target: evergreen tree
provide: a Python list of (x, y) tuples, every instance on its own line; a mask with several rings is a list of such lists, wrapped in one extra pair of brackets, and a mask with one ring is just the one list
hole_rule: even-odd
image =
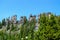
[(0, 30), (2, 27), (2, 23), (0, 21)]
[(4, 18), (2, 21), (2, 25), (6, 25), (5, 20)]

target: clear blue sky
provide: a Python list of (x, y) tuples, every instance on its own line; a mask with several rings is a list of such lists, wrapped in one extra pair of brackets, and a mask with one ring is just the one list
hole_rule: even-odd
[(58, 14), (56, 15), (60, 15), (60, 0), (0, 0), (0, 21), (4, 18), (6, 18), (13, 15), (17, 14), (18, 18), (20, 18), (20, 16), (24, 16), (29, 17), (30, 13), (31, 14), (35, 15), (33, 14), (37, 15), (41, 13), (42, 12), (52, 12)]

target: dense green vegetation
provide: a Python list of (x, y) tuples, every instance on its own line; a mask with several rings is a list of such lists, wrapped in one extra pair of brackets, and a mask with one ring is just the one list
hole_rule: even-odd
[[(40, 13), (40, 18), (35, 20), (33, 18), (33, 20), (29, 22), (26, 17), (25, 17), (23, 25), (22, 24), (18, 30), (18, 32), (16, 32), (18, 24), (17, 26), (16, 24), (16, 28), (13, 23), (7, 25), (7, 29), (5, 30), (3, 29), (2, 31), (2, 26), (5, 25), (5, 19), (2, 20), (2, 22), (0, 22), (0, 40), (60, 40), (60, 16), (57, 16), (51, 13), (50, 13), (46, 14), (48, 13), (42, 13), (41, 15)], [(38, 20), (38, 24), (39, 24), (37, 31), (35, 29), (36, 20)], [(5, 32), (9, 29), (9, 25), (12, 25), (12, 28), (11, 28), (9, 33)], [(13, 31), (15, 33), (10, 33)], [(50, 14), (50, 16), (48, 15), (49, 14)], [(20, 31), (19, 32), (19, 30), (20, 30)]]

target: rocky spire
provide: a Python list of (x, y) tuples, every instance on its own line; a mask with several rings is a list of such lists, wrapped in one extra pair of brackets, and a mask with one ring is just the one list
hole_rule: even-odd
[(15, 15), (11, 17), (11, 22), (15, 24), (16, 24), (17, 20), (17, 15)]
[(36, 19), (36, 15), (33, 16), (31, 15), (30, 14), (29, 21), (33, 21), (31, 20)]
[(51, 14), (51, 12), (48, 12), (47, 14), (50, 20)]

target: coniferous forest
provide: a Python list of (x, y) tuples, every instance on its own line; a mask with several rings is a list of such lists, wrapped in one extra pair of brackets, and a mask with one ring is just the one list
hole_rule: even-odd
[(0, 40), (60, 40), (60, 16), (58, 15), (56, 15), (50, 12), (46, 12), (48, 13), (41, 13), (37, 15), (39, 16), (34, 15), (30, 15), (29, 19), (28, 20), (26, 16), (21, 16), (20, 20), (17, 20), (17, 15), (14, 15), (14, 16), (2, 19), (2, 21), (0, 23)]

